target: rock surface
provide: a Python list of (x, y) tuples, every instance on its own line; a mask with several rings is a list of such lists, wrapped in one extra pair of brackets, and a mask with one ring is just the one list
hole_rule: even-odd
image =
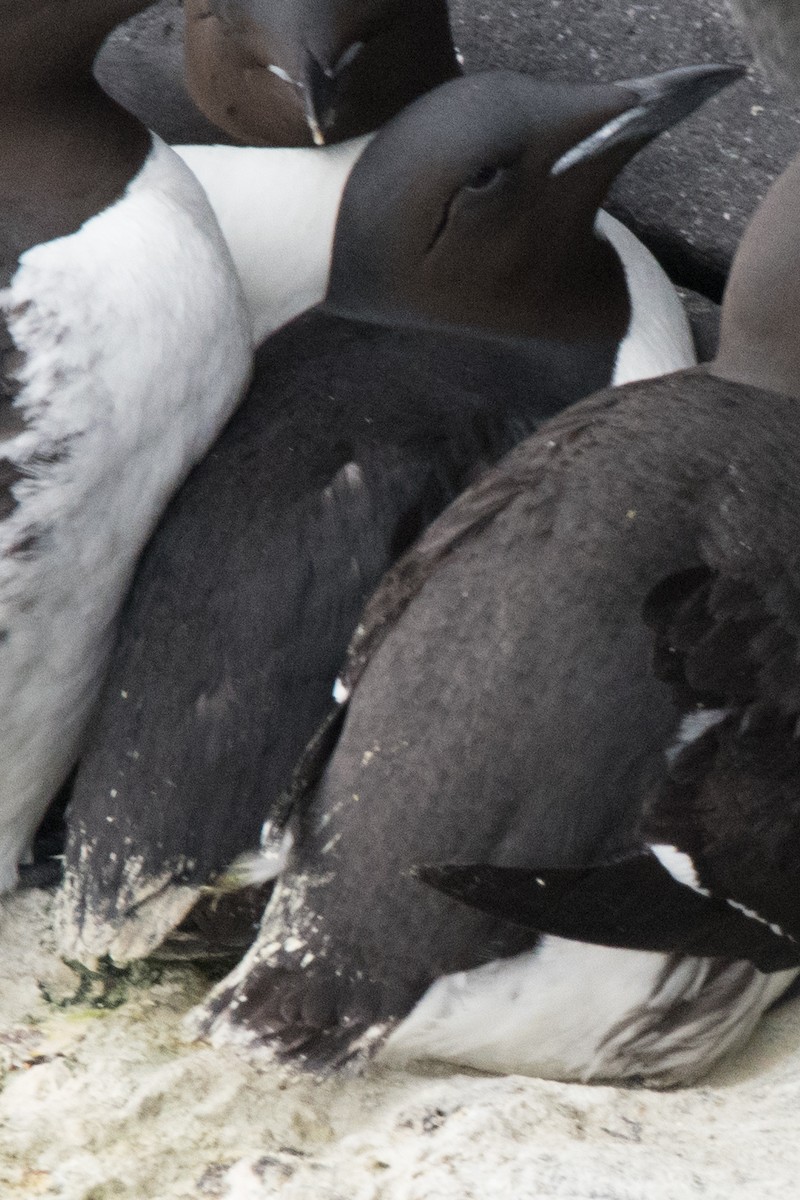
[(790, 92), (796, 96), (800, 93), (800, 8), (795, 0), (731, 0), (732, 6), (745, 28), (766, 71), (782, 84)]
[(0, 915), (0, 1190), (4, 1200), (204, 1200), (552, 1200), (783, 1200), (795, 1194), (800, 1165), (796, 1115), (800, 1101), (800, 1002), (793, 1001), (767, 1016), (745, 1054), (722, 1065), (704, 1086), (666, 1093), (560, 1084), (517, 1077), (501, 1079), (437, 1070), (426, 1073), (378, 1073), (320, 1084), (286, 1079), (233, 1054), (181, 1041), (181, 1019), (208, 984), (198, 973), (186, 968), (143, 968), (104, 990), (93, 980), (83, 1000), (63, 1005), (76, 990), (77, 977), (53, 954), (49, 894), (31, 891), (5, 900)]

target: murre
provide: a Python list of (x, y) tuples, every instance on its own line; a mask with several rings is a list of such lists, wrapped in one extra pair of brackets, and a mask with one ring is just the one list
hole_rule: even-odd
[(338, 691), (348, 710), (334, 755), (302, 770), (321, 779), (314, 792), (296, 797), (294, 848), (251, 953), (215, 993), (196, 1022), (203, 1033), (248, 1040), (280, 1058), (320, 1070), (382, 1052), (388, 1059), (435, 1058), (484, 1069), (570, 1079), (643, 1080), (654, 1086), (689, 1082), (748, 1036), (761, 1013), (790, 984), (800, 963), (800, 769), (798, 661), (800, 650), (800, 501), (797, 479), (800, 439), (800, 158), (771, 190), (744, 236), (725, 296), (719, 354), (709, 366), (595, 395), (550, 421), (448, 509), (382, 583), (367, 607)]
[[(144, 556), (69, 812), (65, 884), (61, 900), (62, 945), (71, 956), (123, 960), (150, 952), (242, 851), (258, 848), (259, 832), (304, 746), (330, 704), (331, 687), (365, 600), (388, 565), (474, 476), (545, 418), (599, 386), (686, 362), (692, 355), (684, 321), (670, 286), (637, 244), (631, 269), (628, 234), (596, 214), (610, 182), (638, 147), (738, 74), (729, 68), (699, 67), (614, 86), (551, 85), (509, 73), (479, 75), (446, 84), (396, 117), (367, 148), (344, 193), (327, 302), (261, 346), (249, 396), (205, 462), (192, 474)], [(264, 862), (259, 858), (243, 879), (264, 878)]]
[(201, 188), (174, 153), (102, 93), (91, 77), (92, 58), (109, 27), (144, 6), (131, 0), (78, 0), (68, 6), (15, 1), (3, 6), (0, 82), (4, 118), (0, 132), (0, 389), (2, 393), (0, 543), (0, 890), (12, 888), (43, 811), (76, 759), (86, 718), (97, 693), (117, 614), (139, 552), (173, 490), (214, 437), (246, 385), (251, 359), (249, 324), (231, 259)]
[(378, 0), (240, 0), (164, 0), (117, 30), (106, 42), (96, 64), (97, 75), (110, 94), (169, 142), (226, 142), (226, 134), (243, 143), (262, 146), (295, 146), (333, 144), (374, 130), (419, 95), (460, 73), (452, 42), (446, 0), (408, 0), (393, 6)]

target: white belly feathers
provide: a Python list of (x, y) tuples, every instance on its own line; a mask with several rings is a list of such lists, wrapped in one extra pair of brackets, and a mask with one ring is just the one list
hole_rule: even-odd
[(27, 250), (0, 304), (21, 357), (14, 405), (26, 427), (0, 446), (1, 458), (15, 477), (9, 501), (14, 507), (0, 524), (0, 887), (8, 889), (47, 803), (77, 756), (80, 736), (100, 680), (117, 613), (137, 557), (168, 498), (230, 414), (247, 382), (251, 355), (249, 325), (230, 257), (199, 186), (174, 153), (156, 138), (150, 156), (118, 202), (86, 222), (76, 233)]
[(432, 1058), (497, 1073), (521, 1073), (562, 1080), (627, 1081), (641, 1078), (645, 1070), (649, 1086), (667, 1086), (701, 1076), (717, 1059), (747, 1039), (761, 1014), (780, 996), (798, 972), (789, 970), (764, 976), (747, 962), (729, 962), (603, 947), (547, 936), (530, 952), (438, 979), (389, 1037), (381, 1054), (391, 1061)]
[(175, 149), (198, 178), (206, 192), (227, 241), (242, 282), (253, 325), (254, 340), (258, 345), (269, 333), (322, 300), (327, 287), (333, 236), (342, 193), (352, 168), (370, 139), (363, 137), (322, 149), (209, 146), (180, 146)]

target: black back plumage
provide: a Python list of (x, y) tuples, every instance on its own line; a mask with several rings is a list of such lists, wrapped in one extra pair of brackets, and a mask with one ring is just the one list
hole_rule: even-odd
[(92, 725), (68, 816), (67, 871), (81, 869), (86, 907), (112, 924), (123, 917), (132, 898), (125, 877), (132, 856), (156, 893), (166, 882), (204, 885), (246, 849), (255, 849), (272, 801), (288, 783), (294, 763), (331, 702), (331, 689), (364, 602), (390, 564), (465, 486), (538, 423), (609, 375), (614, 345), (595, 345), (569, 385), (556, 363), (554, 386), (543, 388), (543, 357), (517, 343), (388, 329), (313, 312), (295, 321), (258, 351), (255, 386), (219, 441), (174, 500), (142, 562), (123, 620), (113, 667)]
[[(267, 914), (249, 969), (208, 1003), (205, 1027), (229, 1020), (282, 1053), (318, 1067), (370, 1052), (439, 975), (472, 968), (536, 943), (538, 933), (493, 917), (459, 907), (423, 886), (417, 868), (449, 862), (552, 871), (603, 866), (662, 842), (687, 855), (726, 913), (731, 898), (771, 921), (790, 917), (797, 845), (791, 807), (781, 814), (793, 780), (793, 723), (800, 714), (795, 679), (780, 669), (799, 651), (800, 591), (796, 509), (790, 481), (800, 447), (800, 413), (796, 401), (719, 379), (697, 370), (600, 394), (558, 416), (449, 508), (389, 575), (369, 604), (342, 680), (353, 692), (339, 743), (315, 792), (299, 799), (295, 813), (297, 850)], [(774, 968), (798, 960), (794, 946), (778, 932), (741, 939), (741, 951)], [(681, 723), (711, 705), (726, 710), (724, 722), (683, 747)], [(727, 792), (731, 756), (751, 762), (752, 783), (740, 772), (741, 812), (713, 809)], [(325, 1020), (313, 1026), (298, 1008), (301, 978), (305, 994), (328, 996)], [(697, 909), (692, 903), (673, 927), (674, 950), (690, 947)], [(641, 922), (632, 918), (613, 944), (643, 947)], [(735, 942), (726, 922), (715, 949), (729, 955)], [(789, 753), (778, 780), (764, 763)], [(773, 871), (771, 856), (782, 838), (784, 868)], [(705, 926), (702, 946), (714, 949), (713, 931)], [(366, 1045), (361, 1036), (372, 1027), (381, 1032)]]

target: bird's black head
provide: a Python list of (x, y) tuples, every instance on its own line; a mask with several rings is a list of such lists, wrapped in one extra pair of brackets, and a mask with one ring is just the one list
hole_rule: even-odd
[[(327, 307), (340, 313), (389, 323), (473, 326), (518, 334), (547, 335), (551, 318), (561, 333), (567, 311), (584, 323), (588, 306), (602, 336), (605, 317), (595, 302), (620, 262), (594, 231), (598, 210), (613, 179), (637, 150), (739, 74), (738, 68), (708, 67), (687, 68), (644, 79), (588, 86), (540, 82), (513, 72), (484, 73), (452, 81), (422, 97), (389, 123), (368, 147), (354, 169), (344, 193), (336, 232)], [(610, 304), (606, 317), (612, 326), (619, 318)]]
[(373, 131), (418, 96), (459, 73), (444, 0), (187, 0), (187, 78), (194, 100), (215, 123), (233, 135), (252, 144), (299, 145), (333, 143)]

